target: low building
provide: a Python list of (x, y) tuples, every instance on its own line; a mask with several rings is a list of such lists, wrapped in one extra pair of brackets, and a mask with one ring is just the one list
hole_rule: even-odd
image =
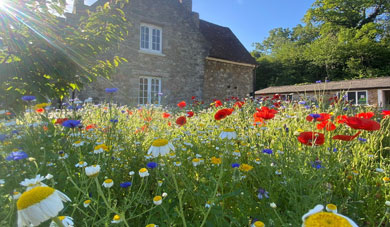
[(304, 96), (309, 97), (323, 97), (326, 99), (336, 96), (340, 97), (342, 94), (350, 103), (358, 105), (372, 105), (380, 107), (386, 107), (390, 106), (390, 77), (379, 77), (381, 78), (360, 79), (317, 83), (302, 85), (294, 85), (270, 87), (256, 91), (255, 94), (256, 97), (265, 96), (271, 96), (277, 94), (281, 95), (282, 99), (298, 100)]

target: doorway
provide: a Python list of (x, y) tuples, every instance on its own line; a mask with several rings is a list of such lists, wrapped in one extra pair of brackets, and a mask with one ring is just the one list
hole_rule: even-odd
[(390, 90), (385, 90), (383, 91), (384, 101), (384, 106), (386, 109), (390, 108)]

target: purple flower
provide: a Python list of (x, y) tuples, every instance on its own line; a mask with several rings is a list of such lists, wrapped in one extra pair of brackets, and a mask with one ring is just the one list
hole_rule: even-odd
[(309, 114), (309, 116), (313, 117), (315, 119), (319, 118), (322, 116), (319, 114)]
[(263, 151), (261, 152), (268, 154), (272, 154), (273, 153), (272, 149), (263, 149)]
[(111, 119), (110, 122), (114, 123), (118, 123), (118, 119)]
[(363, 138), (358, 138), (359, 141), (363, 142), (367, 142), (367, 139)]
[(323, 81), (319, 80), (317, 81), (315, 82), (317, 83), (321, 83)]
[(107, 93), (114, 93), (118, 91), (118, 88), (106, 88), (105, 91)]
[(155, 162), (151, 162), (147, 163), (146, 167), (147, 165), (147, 168), (153, 169), (157, 167), (159, 165)]
[(3, 134), (0, 134), (0, 141), (2, 142), (7, 139), (7, 135)]
[(311, 166), (316, 169), (319, 169), (324, 167), (320, 164), (323, 163), (317, 159), (318, 160), (316, 160), (313, 162), (311, 162)]
[(24, 101), (31, 101), (36, 100), (36, 97), (34, 96), (23, 96), (21, 99)]
[(130, 182), (122, 182), (124, 183), (120, 183), (120, 187), (125, 188), (127, 188), (131, 186), (133, 184)]
[(299, 101), (298, 104), (302, 104), (303, 105), (307, 103), (304, 101)]
[(13, 151), (15, 152), (11, 152), (6, 158), (7, 161), (12, 161), (24, 159), (28, 158), (28, 156), (25, 152), (21, 151)]
[(269, 198), (268, 192), (264, 189), (263, 188), (259, 188), (258, 191), (258, 195), (257, 195), (259, 199), (268, 198)]
[(231, 168), (237, 168), (241, 165), (237, 163), (233, 163), (231, 166), (233, 167)]
[(69, 128), (74, 128), (78, 126), (79, 124), (80, 126), (80, 121), (78, 120), (68, 120), (64, 122), (63, 121), (62, 126)]

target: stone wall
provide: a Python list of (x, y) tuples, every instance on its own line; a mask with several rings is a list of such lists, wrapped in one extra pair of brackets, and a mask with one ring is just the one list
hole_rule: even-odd
[(218, 99), (222, 100), (226, 98), (234, 96), (241, 97), (245, 97), (253, 91), (253, 74), (254, 66), (248, 66), (237, 64), (228, 63), (212, 60), (206, 60), (205, 75), (203, 88), (204, 92), (204, 99), (206, 102), (214, 99)]
[[(119, 69), (118, 73), (112, 76), (111, 80), (100, 78), (81, 92), (81, 99), (89, 97), (93, 98), (95, 102), (103, 101), (108, 96), (104, 94), (104, 88), (111, 87), (118, 87), (120, 91), (113, 96), (113, 101), (123, 104), (129, 104), (133, 105), (138, 103), (139, 85), (139, 78), (144, 76), (161, 78), (162, 82), (162, 104), (172, 104), (184, 100), (188, 100), (193, 96), (203, 97), (203, 90), (205, 66), (204, 62), (208, 52), (208, 44), (198, 29), (198, 23), (196, 15), (178, 1), (166, 0), (132, 0), (126, 9), (124, 9), (128, 20), (132, 25), (128, 32), (129, 34), (127, 39), (121, 43), (118, 49), (114, 54), (127, 59), (128, 63), (123, 64)], [(162, 54), (151, 54), (140, 51), (140, 27), (141, 23), (151, 24), (162, 28)]]

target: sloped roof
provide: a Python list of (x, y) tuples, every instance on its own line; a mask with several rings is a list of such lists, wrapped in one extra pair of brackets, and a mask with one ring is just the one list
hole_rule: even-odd
[(255, 94), (274, 94), (279, 93), (277, 94), (288, 93), (297, 93), (317, 91), (324, 90), (357, 90), (379, 88), (390, 88), (390, 77), (378, 77), (380, 78), (361, 79), (349, 80), (329, 82), (318, 83), (303, 85), (292, 85), (284, 86), (270, 87), (260, 90), (256, 91)]
[(209, 53), (209, 57), (217, 58), (219, 59), (236, 62), (255, 65), (256, 63), (255, 59), (254, 59), (231, 30), (227, 27), (220, 26), (200, 19), (199, 27), (201, 32), (206, 39), (211, 45), (211, 48)]

